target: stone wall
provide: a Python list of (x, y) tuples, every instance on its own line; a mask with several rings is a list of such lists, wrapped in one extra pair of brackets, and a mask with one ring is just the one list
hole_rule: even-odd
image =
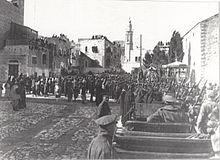
[(215, 15), (205, 20), (201, 22), (200, 22), (191, 29), (184, 35), (183, 40), (183, 47), (185, 55), (184, 56), (183, 62), (189, 65), (190, 71), (190, 73), (194, 72), (195, 76), (194, 78), (196, 83), (198, 83), (201, 78), (208, 81), (208, 83), (219, 83), (219, 50), (218, 46), (219, 42), (219, 20), (218, 15)]
[(26, 73), (27, 71), (26, 65), (27, 57), (26, 55), (10, 54), (1, 54), (0, 57), (1, 55), (0, 62), (0, 71), (1, 75), (0, 78), (0, 82), (5, 82), (7, 80), (9, 72), (9, 68), (10, 60), (17, 60), (18, 62), (19, 67), (18, 68), (18, 74), (22, 73)]
[(18, 7), (9, 2), (5, 0), (0, 0), (0, 48), (2, 48), (4, 44), (4, 40), (6, 39), (8, 35), (7, 34), (9, 33), (7, 33), (10, 29), (10, 23), (12, 22), (23, 25), (24, 21), (24, 0), (19, 0), (19, 5)]
[[(9, 73), (9, 67), (10, 61), (17, 61), (19, 66), (18, 69), (18, 74), (22, 73), (24, 74), (31, 75), (35, 73), (36, 71), (37, 75), (41, 75), (44, 73), (47, 77), (49, 74), (49, 70), (50, 72), (49, 65), (49, 51), (45, 49), (43, 50), (30, 49), (29, 46), (30, 45), (9, 45), (11, 46), (6, 46), (2, 49), (0, 51), (0, 72), (1, 74), (0, 81), (6, 81)], [(34, 55), (37, 59), (37, 64), (33, 64), (32, 62), (32, 58)], [(46, 59), (45, 64), (43, 64), (43, 55), (46, 55)]]
[(219, 51), (218, 47), (219, 43), (219, 29), (218, 31), (219, 24), (219, 20), (218, 15), (216, 15), (214, 16), (209, 18), (201, 22), (201, 50), (202, 54), (201, 65), (201, 77), (213, 83), (219, 83)]
[(192, 84), (196, 82), (197, 83), (200, 81), (201, 77), (201, 54), (202, 56), (201, 49), (201, 28), (200, 24), (197, 24), (197, 25), (193, 27), (191, 31), (184, 36), (182, 41), (183, 43), (183, 48), (184, 54), (183, 63), (187, 64), (189, 68), (188, 72), (188, 76), (192, 77), (191, 78), (191, 82)]
[[(121, 56), (123, 49), (118, 46), (118, 45), (113, 43), (110, 41), (105, 37), (100, 37), (102, 38), (83, 39), (79, 39), (80, 49), (80, 51), (84, 53), (89, 57), (94, 60), (97, 60), (99, 63), (99, 65), (105, 68), (113, 68), (119, 66), (120, 66), (121, 60)], [(97, 48), (97, 52), (96, 49), (93, 48)]]
[[(94, 60), (97, 60), (102, 67), (104, 67), (104, 63), (105, 49), (105, 40), (103, 39), (81, 39), (83, 40), (79, 40), (80, 47), (80, 51), (84, 53), (89, 57)], [(97, 47), (97, 53), (95, 53), (92, 51), (92, 47)], [(87, 47), (87, 51), (86, 49)]]

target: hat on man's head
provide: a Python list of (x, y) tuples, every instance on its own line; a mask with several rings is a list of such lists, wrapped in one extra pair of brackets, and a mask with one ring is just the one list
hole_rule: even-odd
[(163, 99), (164, 102), (178, 102), (176, 98), (174, 96), (167, 94), (168, 95), (164, 95), (162, 99)]
[(115, 122), (116, 122), (116, 120), (117, 116), (115, 115), (105, 115), (107, 116), (103, 116), (95, 120), (95, 123), (99, 125), (100, 126), (107, 126)]
[(211, 91), (207, 91), (207, 94), (208, 98), (214, 99), (217, 95), (217, 93), (213, 90), (209, 90)]

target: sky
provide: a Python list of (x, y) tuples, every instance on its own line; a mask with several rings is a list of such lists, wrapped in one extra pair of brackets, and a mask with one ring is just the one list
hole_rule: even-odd
[(119, 40), (125, 40), (125, 33), (128, 27), (129, 17), (130, 17), (133, 26), (134, 36), (134, 46), (140, 46), (140, 34), (142, 34), (142, 45), (144, 49), (152, 50), (159, 40), (160, 41), (169, 42), (174, 30), (179, 31), (182, 36), (199, 22), (218, 13), (218, 2), (190, 1), (183, 1), (179, 2), (175, 1), (168, 1), (158, 0), (154, 1), (148, 0), (133, 1), (119, 0), (25, 0), (25, 16), (24, 21), (25, 25), (38, 31), (39, 35), (46, 36), (51, 36), (54, 34), (58, 35), (61, 33), (66, 34), (68, 38), (77, 42), (78, 38), (90, 38), (94, 35), (105, 35), (110, 41)]

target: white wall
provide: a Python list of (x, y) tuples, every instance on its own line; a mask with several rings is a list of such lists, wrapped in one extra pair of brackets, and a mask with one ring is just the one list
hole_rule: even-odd
[[(218, 49), (219, 41), (219, 29), (218, 31), (219, 24), (218, 17), (214, 16), (201, 22), (192, 29), (183, 39), (183, 48), (185, 55), (183, 61), (184, 63), (188, 64), (188, 54), (191, 53), (191, 60), (190, 71), (195, 68), (195, 74), (196, 82), (198, 82), (203, 76), (203, 80), (207, 80), (209, 84), (210, 83), (219, 83), (219, 47)], [(205, 28), (201, 27), (205, 24)]]
[[(92, 59), (97, 60), (98, 60), (100, 65), (103, 66), (104, 66), (104, 61), (105, 45), (105, 40), (103, 39), (86, 39), (84, 40), (79, 40), (80, 47), (80, 51), (84, 53)], [(98, 53), (94, 53), (92, 52), (92, 48), (93, 46), (97, 46), (98, 48)], [(85, 48), (87, 45), (87, 51), (89, 52), (85, 52)]]
[[(188, 64), (190, 68), (190, 75), (193, 68), (195, 71), (195, 81), (198, 82), (201, 78), (201, 28), (199, 23), (195, 28), (193, 28), (185, 37), (184, 35), (183, 42), (183, 50), (185, 54), (183, 59), (183, 63)], [(189, 64), (189, 55), (191, 55), (191, 61)]]

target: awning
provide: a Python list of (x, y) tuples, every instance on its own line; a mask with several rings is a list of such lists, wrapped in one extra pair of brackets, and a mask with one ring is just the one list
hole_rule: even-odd
[(163, 68), (187, 68), (187, 64), (181, 63), (183, 62), (176, 61), (169, 64), (165, 65), (162, 65)]

